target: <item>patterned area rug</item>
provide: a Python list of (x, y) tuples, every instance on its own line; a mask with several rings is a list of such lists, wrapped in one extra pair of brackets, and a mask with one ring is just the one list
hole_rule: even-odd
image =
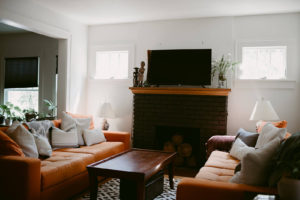
[[(119, 200), (119, 186), (120, 182), (119, 179), (112, 179), (106, 183), (99, 186), (98, 189), (98, 194), (97, 199), (100, 200)], [(180, 178), (174, 178), (174, 190), (170, 189), (169, 184), (169, 180), (168, 178), (164, 178), (164, 189), (163, 193), (155, 198), (155, 200), (175, 200), (176, 198), (176, 189), (178, 184), (180, 180)], [(89, 192), (86, 192), (79, 197), (74, 199), (75, 200), (89, 200), (90, 196)]]

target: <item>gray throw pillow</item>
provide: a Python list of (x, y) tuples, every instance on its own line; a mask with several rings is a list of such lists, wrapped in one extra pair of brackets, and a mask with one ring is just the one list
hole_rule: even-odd
[(21, 148), (25, 156), (34, 158), (38, 158), (39, 155), (38, 152), (34, 138), (34, 137), (22, 124), (18, 124), (15, 129), (11, 129), (8, 134), (8, 136), (18, 144)]
[(247, 153), (255, 151), (255, 148), (251, 147), (249, 147), (239, 138), (237, 138), (234, 142), (231, 149), (229, 153), (230, 153), (230, 155), (238, 159), (238, 160), (242, 160), (242, 159)]
[(104, 135), (102, 130), (100, 129), (95, 129), (91, 130), (88, 129), (84, 130), (83, 131), (83, 137), (86, 145), (88, 146), (102, 142), (105, 142), (106, 140), (105, 136)]
[(242, 128), (240, 128), (237, 133), (236, 138), (236, 139), (238, 138), (242, 140), (247, 146), (251, 147), (255, 147), (257, 140), (259, 136), (259, 134), (258, 133), (254, 133), (250, 132), (247, 131)]
[(230, 180), (230, 182), (244, 184), (259, 186), (267, 185), (268, 180), (272, 163), (271, 160), (280, 144), (280, 138), (276, 138), (270, 142), (260, 149), (256, 149), (256, 150), (245, 155), (241, 163), (241, 171), (237, 172)]
[(71, 130), (68, 132), (67, 132), (55, 127), (53, 127), (51, 131), (51, 143), (53, 148), (65, 148), (78, 147), (78, 143), (77, 130), (75, 129)]
[(33, 135), (34, 137), (38, 152), (40, 156), (44, 156), (49, 157), (52, 155), (52, 149), (50, 144), (49, 143), (48, 138), (39, 134), (34, 133)]
[(267, 123), (262, 129), (261, 133), (259, 135), (257, 142), (255, 146), (255, 148), (261, 148), (263, 147), (271, 141), (276, 138), (278, 138), (281, 140), (283, 139), (286, 133), (286, 129), (284, 128), (279, 128), (275, 127), (272, 123)]

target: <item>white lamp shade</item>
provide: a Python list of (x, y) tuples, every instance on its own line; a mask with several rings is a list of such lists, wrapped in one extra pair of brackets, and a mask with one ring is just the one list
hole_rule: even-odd
[(270, 101), (262, 99), (258, 101), (257, 101), (252, 112), (251, 117), (250, 115), (250, 120), (257, 120), (255, 121), (261, 120), (270, 121), (275, 120), (279, 120), (279, 118), (272, 105)]
[(104, 103), (101, 107), (99, 114), (99, 117), (108, 118), (115, 118), (115, 114), (112, 108), (111, 104), (106, 102), (107, 103)]

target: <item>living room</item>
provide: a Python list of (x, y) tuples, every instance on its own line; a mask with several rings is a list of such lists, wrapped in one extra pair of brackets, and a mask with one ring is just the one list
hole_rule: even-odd
[[(57, 39), (58, 43), (59, 71), (57, 97), (57, 109), (58, 119), (62, 117), (61, 111), (65, 111), (93, 116), (96, 127), (101, 127), (103, 118), (99, 114), (99, 110), (104, 102), (109, 102), (114, 111), (114, 117), (108, 119), (110, 131), (122, 131), (132, 133), (133, 127), (133, 109), (134, 95), (129, 88), (133, 86), (133, 73), (135, 67), (140, 67), (141, 60), (146, 62), (144, 80), (147, 76), (148, 63), (147, 50), (164, 49), (212, 49), (212, 59), (219, 59), (224, 55), (230, 54), (233, 61), (242, 62), (242, 48), (248, 46), (286, 46), (286, 73), (284, 79), (277, 80), (257, 79), (247, 80), (239, 78), (237, 70), (228, 75), (227, 86), (231, 90), (228, 96), (228, 103), (227, 130), (225, 134), (235, 136), (240, 127), (248, 131), (255, 132), (257, 121), (249, 119), (256, 102), (262, 98), (270, 101), (280, 120), (286, 120), (288, 124), (287, 131), (295, 134), (300, 128), (298, 123), (300, 106), (298, 99), (300, 90), (299, 86), (300, 72), (298, 66), (300, 62), (298, 57), (300, 49), (300, 4), (293, 0), (284, 2), (276, 1), (238, 3), (232, 0), (226, 5), (220, 2), (210, 3), (206, 1), (183, 3), (178, 1), (174, 3), (166, 2), (159, 6), (148, 2), (137, 2), (127, 5), (122, 2), (109, 3), (107, 2), (99, 3), (92, 1), (83, 5), (70, 2), (27, 0), (23, 1), (13, 0), (0, 0), (0, 22), (12, 26), (49, 37)], [(100, 51), (120, 51), (126, 49), (129, 53), (128, 76), (124, 79), (100, 79), (95, 76), (95, 52)], [(218, 79), (214, 77), (211, 85), (212, 89), (218, 87)], [(1, 99), (3, 87), (1, 84)]]

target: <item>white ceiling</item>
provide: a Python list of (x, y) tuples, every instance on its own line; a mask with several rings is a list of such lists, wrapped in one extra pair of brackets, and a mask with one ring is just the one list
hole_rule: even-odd
[(223, 16), (239, 16), (244, 15), (267, 14), (275, 13), (300, 12), (300, 0), (32, 0), (43, 6), (61, 13), (77, 21), (90, 25), (98, 24), (119, 23), (144, 21), (187, 18), (210, 17)]

